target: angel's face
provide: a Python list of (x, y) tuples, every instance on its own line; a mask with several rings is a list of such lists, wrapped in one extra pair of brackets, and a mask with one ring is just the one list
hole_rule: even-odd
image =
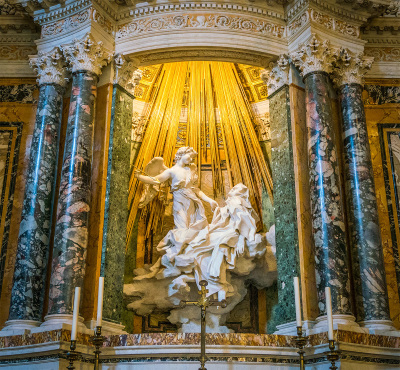
[(189, 152), (185, 154), (181, 157), (181, 162), (186, 165), (190, 164), (190, 162), (191, 164), (194, 158), (194, 156), (192, 152)]

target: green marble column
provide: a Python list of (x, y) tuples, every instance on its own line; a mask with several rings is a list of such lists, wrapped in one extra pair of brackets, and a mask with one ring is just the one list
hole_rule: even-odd
[(118, 85), (114, 85), (113, 94), (111, 119), (107, 176), (105, 212), (103, 235), (103, 243), (101, 263), (101, 275), (105, 277), (103, 312), (103, 319), (120, 324), (123, 299), (122, 293), (123, 289), (123, 270), (125, 262), (126, 238), (126, 229), (128, 218), (128, 201), (130, 166), (131, 138), (131, 127), (134, 97)]
[(268, 89), (271, 137), (271, 163), (273, 182), (275, 227), (276, 252), (278, 275), (277, 287), (278, 299), (277, 305), (273, 308), (271, 320), (268, 324), (268, 333), (276, 327), (278, 334), (296, 335), (296, 327), (294, 323), (296, 319), (293, 280), (296, 276), (300, 277), (299, 250), (299, 240), (298, 236), (294, 165), (292, 135), (292, 128), (289, 89), (289, 81), (290, 65), (288, 56), (281, 55), (275, 64), (268, 70), (263, 71), (261, 75)]
[(296, 320), (294, 294), (293, 277), (300, 276), (299, 257), (299, 243), (298, 236), (294, 168), (289, 91), (289, 86), (285, 84), (269, 96), (270, 117), (271, 121), (272, 167), (274, 198), (274, 205), (276, 248), (276, 253), (278, 273), (278, 304), (274, 310), (273, 316), (274, 324), (278, 326), (278, 332), (285, 329), (279, 326)]

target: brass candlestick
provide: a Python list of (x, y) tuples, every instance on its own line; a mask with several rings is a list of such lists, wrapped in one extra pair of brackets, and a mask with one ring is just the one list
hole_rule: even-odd
[(299, 350), (297, 353), (299, 354), (300, 358), (300, 368), (301, 370), (305, 370), (305, 366), (304, 355), (305, 353), (304, 348), (306, 344), (308, 338), (303, 336), (302, 326), (297, 326), (297, 336), (295, 340), (296, 344), (296, 347), (300, 349)]
[(205, 367), (205, 363), (207, 360), (205, 349), (206, 320), (206, 311), (207, 307), (212, 306), (220, 306), (224, 308), (228, 305), (225, 299), (220, 302), (217, 300), (212, 300), (207, 297), (208, 290), (206, 288), (208, 282), (202, 279), (199, 283), (202, 289), (198, 292), (201, 296), (198, 301), (182, 301), (181, 307), (184, 307), (186, 305), (195, 305), (201, 308), (201, 349), (200, 360), (201, 366), (198, 370), (207, 370)]
[(330, 370), (337, 370), (338, 368), (335, 364), (339, 359), (340, 358), (339, 354), (340, 352), (336, 350), (335, 349), (335, 341), (333, 340), (329, 340), (329, 347), (330, 351), (327, 355), (327, 358), (329, 362), (331, 362)]
[(76, 340), (71, 340), (70, 346), (70, 350), (66, 352), (67, 358), (67, 359), (69, 362), (69, 364), (67, 368), (69, 370), (74, 370), (75, 368), (73, 364), (74, 364), (74, 360), (75, 362), (79, 357), (79, 352), (75, 351), (76, 349)]
[(91, 339), (91, 341), (95, 347), (94, 355), (95, 354), (94, 370), (99, 370), (99, 359), (101, 351), (100, 350), (105, 340), (105, 337), (101, 335), (101, 331), (102, 327), (100, 326), (96, 326), (94, 333), (94, 335)]

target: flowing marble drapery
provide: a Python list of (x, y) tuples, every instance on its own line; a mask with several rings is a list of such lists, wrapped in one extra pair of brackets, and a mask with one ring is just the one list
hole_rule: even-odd
[(30, 160), (27, 175), (19, 235), (9, 315), (9, 324), (14, 320), (25, 320), (27, 327), (38, 325), (42, 318), (44, 301), (44, 292), (47, 270), (55, 183), (58, 152), (58, 139), (61, 121), (61, 113), (64, 90), (66, 79), (65, 66), (60, 52), (57, 48), (46, 54), (41, 54), (31, 59), (31, 64), (37, 71), (39, 76), (38, 81), (40, 86), (35, 125), (30, 152)]

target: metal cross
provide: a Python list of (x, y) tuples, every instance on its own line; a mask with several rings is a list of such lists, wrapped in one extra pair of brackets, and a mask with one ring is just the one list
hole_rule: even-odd
[(201, 295), (198, 301), (182, 301), (182, 307), (189, 305), (193, 305), (197, 306), (201, 308), (201, 351), (200, 360), (201, 366), (198, 370), (207, 370), (205, 367), (206, 358), (205, 347), (206, 322), (206, 311), (207, 307), (212, 306), (220, 306), (224, 309), (227, 305), (226, 300), (219, 301), (217, 300), (212, 300), (207, 297), (208, 290), (206, 288), (208, 282), (204, 280), (199, 282), (201, 290), (197, 292)]

